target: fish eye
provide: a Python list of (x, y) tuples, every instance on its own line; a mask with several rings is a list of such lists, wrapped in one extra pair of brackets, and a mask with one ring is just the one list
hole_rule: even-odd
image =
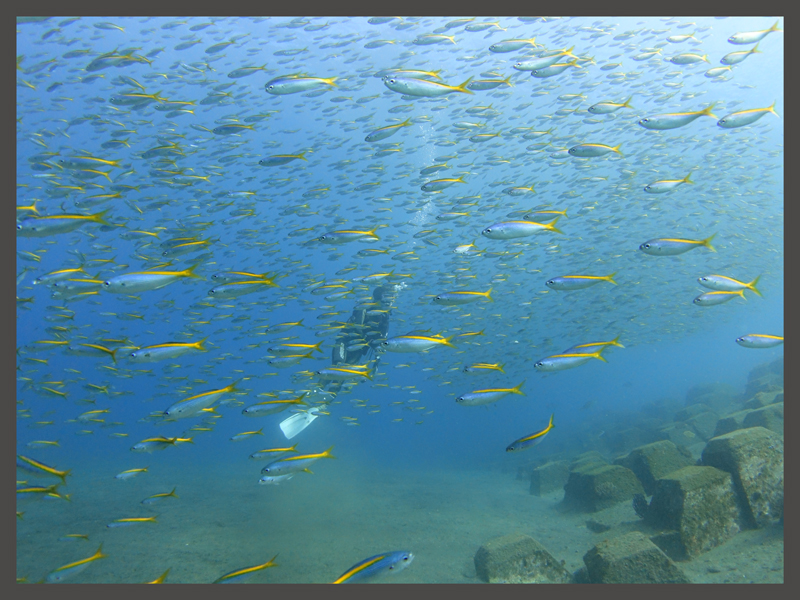
[(725, 118), (724, 118), (720, 120), (720, 123), (725, 123), (727, 122)]
[(539, 367), (543, 366), (543, 362), (541, 361), (539, 361), (534, 364), (535, 367)]
[(274, 89), (274, 85), (269, 85), (268, 89)]
[(107, 281), (103, 282), (103, 284), (105, 287), (109, 287), (111, 284), (111, 282), (110, 281)]
[(651, 189), (651, 186), (650, 185), (646, 185), (648, 186), (644, 186), (646, 187), (644, 188), (646, 191)]
[(492, 229), (491, 228), (487, 228), (486, 227), (485, 232), (492, 232)]
[(390, 83), (395, 83), (396, 81), (396, 80), (392, 78), (392, 79), (389, 80)]
[(649, 118), (645, 118), (640, 121), (643, 123), (649, 122)]
[(546, 285), (553, 285), (555, 283), (554, 280), (548, 280), (546, 283)]
[(644, 244), (644, 247), (649, 249), (652, 246), (648, 243)]
[(22, 224), (17, 224), (17, 230), (22, 230), (23, 227)]

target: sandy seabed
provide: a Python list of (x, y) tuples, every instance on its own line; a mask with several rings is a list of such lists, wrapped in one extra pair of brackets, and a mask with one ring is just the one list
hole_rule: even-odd
[[(561, 512), (558, 507), (563, 491), (540, 497), (529, 495), (527, 481), (519, 480), (508, 470), (438, 471), (370, 471), (332, 460), (275, 487), (256, 484), (261, 464), (251, 463), (164, 472), (154, 469), (130, 481), (116, 481), (111, 470), (95, 466), (92, 475), (73, 475), (63, 492), (73, 492), (72, 501), (42, 500), (19, 504), (24, 519), (17, 521), (17, 576), (35, 583), (56, 567), (90, 556), (101, 542), (108, 559), (97, 561), (70, 581), (90, 583), (151, 581), (170, 568), (168, 583), (206, 583), (237, 569), (264, 563), (277, 554), (278, 567), (257, 572), (249, 581), (253, 583), (323, 583), (333, 581), (351, 566), (365, 558), (385, 551), (410, 550), (416, 558), (406, 570), (381, 580), (387, 583), (477, 583), (473, 559), (480, 545), (495, 537), (517, 532), (533, 536), (572, 572), (583, 566), (582, 556), (599, 541), (633, 530), (648, 531), (627, 502), (594, 514)], [(678, 563), (690, 580), (697, 583), (783, 583), (783, 526), (741, 532), (724, 544), (688, 562)], [(118, 518), (157, 515), (158, 523), (147, 523), (109, 530), (105, 525)], [(139, 503), (150, 494), (170, 491), (175, 485), (179, 496), (148, 507)], [(600, 535), (586, 528), (586, 521), (592, 518), (612, 527)], [(67, 533), (89, 534), (89, 541), (57, 541)]]

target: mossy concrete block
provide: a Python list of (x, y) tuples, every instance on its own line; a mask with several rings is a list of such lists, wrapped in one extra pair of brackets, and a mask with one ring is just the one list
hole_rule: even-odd
[(595, 512), (625, 501), (630, 501), (636, 493), (644, 494), (644, 489), (634, 473), (628, 468), (618, 465), (591, 463), (571, 471), (567, 482), (564, 487), (565, 493), (563, 504), (564, 508), (586, 512)]
[(589, 580), (593, 583), (691, 583), (678, 566), (660, 549), (641, 532), (634, 531), (621, 536), (600, 542), (585, 554), (583, 559), (587, 569)]
[(757, 409), (774, 403), (783, 401), (783, 389), (778, 390), (774, 390), (766, 392), (759, 392), (757, 393), (743, 404), (745, 409)]
[(689, 389), (686, 395), (685, 405), (688, 406), (695, 404), (704, 404), (718, 412), (724, 412), (730, 409), (733, 404), (740, 400), (741, 396), (740, 392), (730, 384), (718, 382), (714, 382), (696, 385)]
[(743, 423), (746, 416), (751, 410), (750, 409), (740, 411), (721, 417), (717, 422), (714, 432), (713, 437), (717, 437), (743, 428)]
[(694, 464), (691, 454), (683, 447), (677, 446), (669, 440), (663, 440), (633, 449), (630, 453), (625, 456), (616, 459), (614, 463), (630, 469), (640, 481), (647, 496), (652, 495), (656, 488), (656, 480), (683, 467)]
[(784, 490), (784, 453), (782, 436), (762, 427), (754, 427), (739, 430), (711, 439), (703, 452), (702, 463), (725, 471), (731, 474), (734, 486), (744, 522), (748, 527), (763, 527), (781, 520), (783, 516)]
[(759, 426), (770, 430), (782, 436), (784, 435), (784, 405), (782, 401), (778, 403), (772, 404), (759, 409), (753, 410), (746, 415), (743, 421), (743, 428), (749, 428)]
[(569, 463), (564, 460), (547, 463), (538, 467), (531, 472), (530, 479), (531, 482), (530, 489), (530, 495), (540, 496), (558, 490), (562, 490), (568, 479), (569, 475)]
[(580, 454), (574, 457), (570, 462), (570, 471), (591, 463), (608, 464), (608, 460), (599, 452), (595, 450), (591, 450)]
[(491, 540), (480, 547), (474, 558), (476, 572), (479, 578), (488, 583), (571, 583), (572, 574), (540, 544), (533, 538), (521, 533), (514, 533)]
[(710, 411), (706, 411), (695, 415), (686, 420), (685, 422), (698, 436), (704, 440), (708, 440), (713, 436), (719, 416), (715, 413)]
[(617, 453), (639, 446), (653, 440), (653, 434), (637, 427), (631, 427), (611, 433), (607, 436), (607, 445), (612, 452)]
[(697, 403), (685, 407), (675, 413), (673, 421), (684, 421), (700, 413), (711, 411), (711, 409), (708, 405), (701, 403)]
[(765, 392), (782, 391), (784, 386), (784, 379), (783, 374), (773, 373), (769, 372), (757, 378), (749, 379), (745, 388), (745, 398), (750, 398), (761, 392)]
[(670, 441), (679, 446), (684, 446), (693, 444), (698, 441), (698, 436), (690, 426), (684, 422), (677, 422), (666, 425), (659, 430), (659, 435), (661, 439)]
[(720, 545), (739, 531), (739, 511), (730, 473), (707, 466), (686, 466), (659, 479), (646, 514), (646, 520), (649, 524), (678, 533), (677, 551), (667, 553), (676, 559), (689, 559)]

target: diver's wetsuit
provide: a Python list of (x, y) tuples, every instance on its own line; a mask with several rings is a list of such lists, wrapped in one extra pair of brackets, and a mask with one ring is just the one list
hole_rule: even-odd
[[(357, 306), (337, 337), (335, 341), (332, 353), (332, 366), (341, 365), (368, 365), (370, 370), (377, 366), (380, 356), (375, 349), (381, 340), (385, 339), (388, 331), (391, 306), (395, 298), (394, 286), (378, 286), (372, 293), (373, 302)], [(343, 385), (344, 381), (331, 381), (322, 378), (319, 385), (327, 392), (338, 393)]]

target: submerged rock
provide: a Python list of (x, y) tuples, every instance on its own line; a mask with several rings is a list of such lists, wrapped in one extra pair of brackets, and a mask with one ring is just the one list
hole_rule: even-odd
[(744, 417), (752, 411), (750, 409), (740, 411), (721, 417), (717, 422), (713, 436), (714, 438), (743, 428)]
[(711, 439), (703, 452), (702, 463), (725, 471), (731, 474), (734, 486), (744, 522), (748, 527), (763, 527), (783, 519), (784, 487), (784, 453), (782, 436), (762, 427), (753, 427), (739, 430)]
[(491, 540), (480, 547), (474, 558), (476, 572), (479, 578), (488, 583), (571, 583), (572, 574), (540, 544), (532, 537), (519, 533), (514, 533)]
[(619, 537), (613, 538), (599, 543), (585, 554), (583, 558), (590, 583), (690, 583), (688, 579), (677, 565), (641, 532), (634, 531)]
[(705, 466), (686, 466), (659, 479), (646, 514), (646, 521), (651, 525), (675, 532), (678, 535), (666, 536), (664, 545), (656, 542), (671, 557), (678, 560), (688, 559), (721, 544), (739, 531), (739, 511), (730, 474), (716, 468)]
[(695, 404), (705, 404), (710, 408), (718, 412), (727, 412), (741, 399), (741, 395), (739, 391), (728, 383), (713, 382), (696, 385), (689, 389), (686, 395), (685, 405), (688, 406)]
[(757, 393), (743, 404), (745, 409), (756, 409), (778, 402), (783, 402), (783, 388), (779, 390), (775, 390), (764, 392), (759, 392)]
[(562, 460), (547, 463), (538, 467), (531, 472), (530, 479), (531, 482), (529, 494), (539, 496), (555, 491), (562, 490), (568, 479), (569, 475), (569, 462)]
[(644, 492), (641, 484), (634, 473), (629, 469), (619, 465), (613, 465), (590, 463), (570, 471), (568, 482), (564, 485), (565, 495), (562, 504), (565, 508), (589, 512), (595, 512), (625, 501), (630, 501), (635, 494)]
[(663, 440), (636, 448), (626, 455), (615, 459), (614, 464), (620, 465), (629, 469), (634, 473), (641, 483), (647, 495), (652, 495), (656, 488), (656, 480), (667, 474), (694, 463), (690, 454), (685, 448), (677, 446), (669, 440)]
[(759, 409), (753, 410), (746, 415), (743, 421), (743, 428), (749, 428), (759, 426), (770, 430), (783, 436), (784, 432), (784, 406), (783, 402), (778, 402)]

